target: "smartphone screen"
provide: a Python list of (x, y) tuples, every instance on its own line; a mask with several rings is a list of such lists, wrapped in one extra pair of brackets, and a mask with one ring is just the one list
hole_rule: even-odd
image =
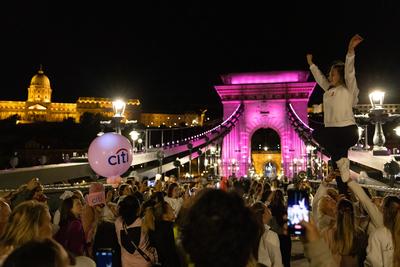
[(100, 250), (96, 251), (96, 266), (99, 267), (112, 267), (112, 261), (113, 253), (112, 249), (98, 249)]
[(154, 180), (147, 180), (147, 186), (150, 187), (154, 187), (156, 181)]
[(303, 226), (300, 225), (300, 222), (303, 220), (308, 222), (309, 220), (310, 204), (309, 206), (309, 196), (307, 191), (301, 190), (287, 190), (288, 198), (288, 226), (290, 233), (297, 235), (303, 235), (304, 231)]

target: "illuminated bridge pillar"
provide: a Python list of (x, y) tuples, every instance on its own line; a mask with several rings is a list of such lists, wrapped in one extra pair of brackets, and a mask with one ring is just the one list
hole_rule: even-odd
[(297, 115), (308, 125), (307, 112), (307, 106), (310, 95), (315, 86), (315, 82), (307, 82), (309, 71), (278, 71), (276, 72), (248, 73), (242, 73), (222, 75), (223, 85), (217, 85), (215, 88), (221, 99), (223, 105), (224, 119), (230, 116), (241, 102), (244, 104), (244, 112), (230, 133), (224, 138), (222, 148), (222, 176), (236, 175), (238, 177), (246, 175), (248, 169), (251, 165), (251, 138), (254, 132), (261, 128), (270, 128), (274, 130), (279, 134), (281, 141), (282, 166), (285, 175), (292, 178), (293, 172), (292, 167), (293, 159), (305, 159), (306, 151), (305, 145), (290, 124), (286, 110), (286, 103), (288, 102), (292, 104)]

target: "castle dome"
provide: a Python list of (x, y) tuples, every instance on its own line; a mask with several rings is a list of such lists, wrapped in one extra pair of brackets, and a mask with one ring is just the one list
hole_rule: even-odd
[(44, 73), (42, 69), (42, 66), (40, 66), (40, 68), (37, 74), (32, 77), (30, 85), (32, 86), (46, 88), (50, 88), (50, 83), (49, 79)]

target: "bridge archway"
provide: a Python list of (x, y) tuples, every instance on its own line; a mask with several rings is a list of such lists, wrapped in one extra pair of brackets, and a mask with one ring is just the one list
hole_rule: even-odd
[(270, 128), (260, 128), (255, 131), (251, 136), (251, 157), (252, 167), (254, 167), (254, 172), (260, 176), (265, 176), (271, 178), (278, 176), (281, 172), (281, 148), (280, 137), (278, 133), (274, 130)]
[(293, 174), (292, 166), (293, 159), (303, 159), (306, 153), (306, 148), (304, 143), (297, 134), (291, 125), (288, 116), (286, 108), (289, 103), (292, 105), (296, 113), (303, 122), (308, 123), (307, 114), (307, 106), (310, 95), (315, 86), (315, 82), (307, 82), (309, 71), (280, 71), (276, 72), (248, 73), (241, 73), (222, 75), (223, 85), (214, 86), (221, 99), (223, 106), (224, 119), (228, 118), (239, 105), (243, 104), (244, 108), (244, 112), (229, 134), (224, 138), (222, 146), (222, 175), (227, 176), (232, 175), (232, 170), (235, 170), (235, 175), (240, 177), (246, 175), (249, 168), (252, 164), (251, 153), (251, 138), (254, 132), (261, 128), (270, 128), (276, 131), (281, 139), (281, 150), (283, 174), (291, 177)]

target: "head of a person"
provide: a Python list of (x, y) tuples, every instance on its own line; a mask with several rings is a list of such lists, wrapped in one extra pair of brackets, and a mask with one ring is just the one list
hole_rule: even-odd
[(272, 217), (272, 214), (270, 210), (267, 205), (260, 201), (258, 201), (252, 205), (251, 208), (254, 213), (256, 218), (258, 222), (261, 226), (261, 229), (264, 230), (264, 225), (269, 223)]
[(278, 189), (277, 188), (274, 192), (274, 194), (271, 200), (271, 206), (273, 210), (278, 209), (285, 209), (285, 205), (284, 194), (282, 190)]
[(382, 208), (384, 223), (385, 227), (386, 227), (391, 230), (394, 229), (397, 222), (400, 218), (400, 198), (399, 198), (395, 196), (387, 196), (383, 199), (382, 204)]
[(118, 208), (118, 212), (119, 216), (121, 216), (122, 220), (128, 225), (132, 224), (140, 215), (141, 209), (141, 205), (139, 201), (136, 197), (132, 195), (128, 195), (120, 202)]
[(48, 198), (44, 193), (43, 188), (43, 186), (39, 184), (33, 190), (33, 194), (32, 199), (41, 202), (46, 202)]
[(9, 220), (5, 227), (4, 232), (1, 238), (3, 245), (7, 246), (11, 245), (17, 247), (32, 240), (39, 240), (45, 238), (52, 238), (52, 233), (51, 216), (48, 208), (46, 204), (32, 200), (23, 202), (16, 206), (9, 216)]
[(69, 266), (70, 262), (69, 256), (62, 246), (52, 239), (47, 238), (42, 240), (33, 240), (26, 243), (14, 250), (6, 259), (2, 267), (36, 267), (38, 266), (43, 267), (65, 267)]
[(177, 198), (179, 195), (179, 187), (177, 183), (170, 183), (168, 187), (167, 194), (168, 197), (173, 198)]
[(11, 209), (8, 203), (5, 201), (1, 199), (0, 200), (0, 236), (3, 234), (5, 227), (8, 221), (9, 217), (11, 213)]
[(194, 201), (187, 212), (181, 225), (182, 243), (185, 250), (189, 255), (195, 266), (200, 267), (228, 266), (237, 267), (245, 267), (252, 258), (256, 250), (258, 250), (259, 225), (250, 209), (246, 207), (242, 198), (234, 192), (227, 192), (215, 189), (204, 189), (195, 197)]
[(162, 191), (162, 189), (163, 185), (161, 180), (157, 180), (154, 186), (154, 191), (158, 192)]
[(11, 213), (11, 209), (9, 204), (5, 201), (1, 199), (0, 200), (0, 224), (3, 224), (7, 222)]
[(124, 196), (131, 195), (133, 192), (131, 185), (127, 184), (121, 184), (119, 188), (119, 196)]
[(66, 224), (68, 221), (79, 218), (82, 212), (82, 205), (81, 201), (77, 196), (73, 195), (72, 197), (67, 198), (62, 201), (60, 211), (60, 225)]
[(156, 221), (171, 221), (169, 222), (175, 221), (175, 214), (173, 209), (169, 203), (163, 200), (154, 205), (154, 216)]
[(164, 193), (159, 191), (155, 192), (153, 192), (152, 196), (151, 194), (151, 199), (152, 199), (157, 203), (162, 202), (160, 201), (164, 201)]
[(337, 203), (336, 200), (329, 195), (324, 195), (320, 200), (318, 203), (318, 210), (320, 214), (329, 216), (335, 218), (336, 216), (336, 207)]
[(73, 194), (79, 198), (83, 206), (84, 204), (85, 206), (85, 201), (84, 196), (81, 190), (73, 190)]
[(345, 255), (348, 255), (352, 251), (356, 234), (356, 226), (354, 208), (352, 202), (346, 199), (342, 199), (338, 201), (337, 206), (336, 231), (334, 232), (335, 245), (334, 247), (338, 253)]
[[(333, 199), (336, 201), (338, 200), (339, 196), (339, 194), (337, 190), (333, 188), (328, 188), (327, 191), (327, 195), (328, 195)], [(336, 203), (335, 204), (336, 206)]]
[(105, 191), (106, 203), (111, 202), (114, 198), (116, 191), (114, 188), (110, 187), (108, 187)]
[(340, 61), (336, 61), (331, 65), (329, 73), (328, 78), (329, 81), (331, 86), (338, 86), (344, 84), (345, 84), (344, 67), (344, 63)]

